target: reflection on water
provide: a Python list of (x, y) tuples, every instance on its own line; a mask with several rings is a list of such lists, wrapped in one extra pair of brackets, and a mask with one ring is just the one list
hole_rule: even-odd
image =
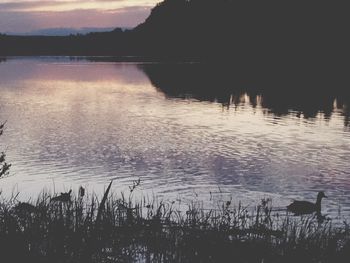
[(287, 79), (278, 77), (266, 79), (262, 77), (256, 77), (252, 72), (252, 76), (246, 76), (227, 67), (218, 67), (217, 65), (169, 64), (165, 64), (151, 65), (148, 64), (139, 66), (148, 76), (152, 84), (167, 95), (168, 97), (185, 98), (193, 98), (202, 101), (218, 102), (228, 107), (232, 106), (236, 107), (243, 103), (248, 102), (254, 109), (259, 103), (266, 113), (271, 113), (277, 116), (281, 116), (289, 114), (293, 112), (300, 116), (307, 118), (316, 118), (321, 113), (325, 119), (330, 119), (333, 112), (341, 113), (344, 117), (345, 126), (349, 126), (350, 108), (350, 89), (341, 85), (329, 86), (322, 83), (305, 78)]
[(101, 191), (111, 178), (117, 178), (114, 188), (126, 190), (135, 178), (141, 178), (143, 194), (155, 194), (171, 199), (179, 195), (184, 198), (206, 198), (229, 195), (248, 204), (256, 204), (261, 197), (273, 197), (275, 205), (287, 205), (293, 197), (314, 200), (318, 190), (324, 190), (330, 198), (324, 202), (326, 211), (336, 216), (339, 210), (346, 216), (350, 216), (350, 145), (348, 96), (344, 90), (333, 87), (328, 90), (321, 90), (314, 87), (306, 88), (269, 85), (265, 83), (260, 86), (241, 78), (227, 68), (213, 70), (206, 66), (186, 64), (182, 65), (103, 63), (52, 58), (31, 58), (27, 59), (10, 59), (0, 64), (0, 120), (8, 120), (6, 132), (0, 142), (0, 148), (7, 147), (8, 160), (13, 164), (12, 176), (1, 181), (2, 192), (7, 193), (17, 186), (23, 198), (45, 187), (59, 189), (77, 188), (81, 184)]

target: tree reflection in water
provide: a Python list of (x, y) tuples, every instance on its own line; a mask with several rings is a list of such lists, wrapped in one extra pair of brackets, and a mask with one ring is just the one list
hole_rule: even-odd
[(325, 77), (321, 75), (317, 78), (315, 72), (308, 75), (292, 72), (267, 72), (267, 70), (254, 70), (250, 72), (227, 66), (189, 63), (187, 64), (144, 64), (139, 66), (145, 73), (156, 88), (170, 98), (196, 99), (196, 100), (222, 103), (225, 107), (237, 106), (243, 102), (248, 102), (253, 108), (260, 106), (264, 109), (267, 114), (273, 114), (277, 116), (282, 116), (294, 112), (297, 116), (309, 119), (315, 118), (321, 113), (324, 119), (329, 120), (335, 111), (340, 112), (344, 117), (344, 125), (349, 127), (350, 111), (350, 91), (346, 88), (344, 83), (333, 75)]

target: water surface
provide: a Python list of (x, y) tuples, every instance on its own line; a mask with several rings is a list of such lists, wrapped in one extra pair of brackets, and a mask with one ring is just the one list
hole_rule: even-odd
[(16, 58), (0, 62), (0, 120), (7, 120), (5, 133), (0, 140), (1, 148), (6, 148), (7, 158), (12, 165), (11, 176), (0, 181), (3, 194), (20, 191), (19, 198), (27, 199), (45, 188), (58, 190), (77, 189), (80, 184), (100, 193), (111, 179), (116, 179), (114, 186), (116, 190), (127, 191), (133, 180), (141, 179), (140, 193), (147, 195), (157, 195), (170, 200), (181, 196), (184, 200), (226, 198), (231, 195), (234, 201), (240, 200), (249, 205), (255, 205), (262, 197), (272, 197), (276, 206), (284, 206), (294, 198), (314, 201), (317, 191), (324, 190), (329, 197), (324, 203), (324, 211), (335, 217), (350, 217), (350, 162), (349, 97), (336, 87), (330, 87), (329, 92), (313, 87), (306, 88), (282, 86), (263, 88), (258, 83), (248, 84), (237, 80), (225, 69), (216, 71), (191, 64), (179, 65), (95, 62), (83, 59), (55, 58)]

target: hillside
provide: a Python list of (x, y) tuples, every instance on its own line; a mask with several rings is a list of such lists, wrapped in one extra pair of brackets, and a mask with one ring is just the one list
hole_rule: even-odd
[(318, 1), (286, 1), (264, 0), (166, 0), (155, 7), (146, 21), (134, 30), (153, 53), (174, 54), (182, 54), (203, 57), (215, 57), (229, 54), (234, 58), (258, 60), (266, 59), (279, 61), (285, 59), (301, 60), (310, 62), (339, 59), (343, 56), (342, 52), (347, 50), (348, 41), (345, 35), (349, 26), (349, 18), (344, 7), (340, 4)]
[(336, 66), (343, 70), (339, 65), (344, 65), (347, 61), (349, 42), (346, 35), (350, 22), (344, 5), (340, 3), (317, 1), (241, 0), (165, 0), (153, 8), (149, 17), (141, 24), (134, 29), (125, 31), (119, 30), (102, 33), (91, 33), (83, 36), (79, 35), (62, 37), (0, 36), (0, 55), (95, 55), (132, 56), (146, 58), (154, 60), (205, 60), (234, 61), (238, 67), (264, 67), (268, 66), (276, 68), (286, 67), (291, 68), (323, 68), (332, 69)]

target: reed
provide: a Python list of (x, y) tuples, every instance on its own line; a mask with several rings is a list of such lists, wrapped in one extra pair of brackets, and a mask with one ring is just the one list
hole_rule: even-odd
[(235, 206), (229, 201), (221, 203), (219, 209), (205, 209), (196, 202), (189, 204), (187, 209), (179, 209), (174, 202), (167, 202), (144, 198), (138, 201), (134, 200), (131, 189), (129, 194), (108, 194), (110, 186), (100, 202), (96, 195), (81, 195), (81, 188), (78, 194), (73, 194), (69, 202), (53, 202), (53, 196), (43, 192), (34, 203), (18, 203), (14, 198), (0, 201), (0, 256), (10, 258), (12, 262), (83, 262), (287, 262), (345, 262), (350, 255), (350, 227), (345, 221), (343, 227), (333, 227), (331, 221), (319, 222), (315, 216), (296, 217), (287, 214), (281, 215), (273, 212), (270, 200), (264, 200), (251, 211), (240, 204)]
[[(0, 154), (0, 178), (8, 175), (9, 174), (9, 170), (11, 166), (11, 164), (8, 164), (5, 159), (6, 155), (5, 152), (1, 151)], [(4, 123), (0, 123), (0, 138), (2, 134), (3, 134), (6, 122), (2, 122)]]

